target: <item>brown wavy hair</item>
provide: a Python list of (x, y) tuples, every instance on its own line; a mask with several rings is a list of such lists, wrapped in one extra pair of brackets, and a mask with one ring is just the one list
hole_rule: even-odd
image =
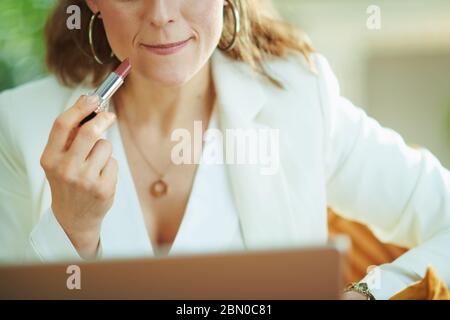
[[(84, 0), (59, 0), (49, 17), (45, 26), (46, 52), (46, 63), (49, 71), (57, 76), (60, 82), (67, 86), (75, 86), (89, 79), (89, 84), (96, 86), (121, 62), (116, 58), (108, 59), (111, 52), (101, 20), (96, 22), (93, 32), (97, 54), (102, 61), (109, 62), (102, 65), (95, 62), (90, 49), (88, 38), (89, 23), (92, 12)], [(269, 75), (264, 68), (264, 60), (269, 57), (285, 58), (290, 51), (297, 52), (305, 57), (312, 67), (310, 54), (314, 51), (307, 36), (298, 29), (282, 21), (279, 17), (270, 0), (230, 0), (235, 4), (241, 14), (241, 31), (234, 48), (225, 54), (231, 58), (247, 63), (256, 71), (277, 86), (282, 87), (281, 83)], [(70, 5), (77, 5), (81, 10), (81, 29), (69, 30), (65, 24), (68, 16), (66, 10)], [(234, 32), (234, 20), (231, 10), (225, 10), (223, 35), (220, 41), (220, 46), (225, 48), (227, 40)]]

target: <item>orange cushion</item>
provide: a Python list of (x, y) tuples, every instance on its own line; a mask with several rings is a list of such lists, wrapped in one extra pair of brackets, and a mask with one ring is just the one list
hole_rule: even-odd
[(397, 294), (390, 298), (390, 300), (450, 300), (450, 292), (445, 283), (441, 281), (432, 268), (433, 267), (428, 267), (425, 278), (411, 285)]

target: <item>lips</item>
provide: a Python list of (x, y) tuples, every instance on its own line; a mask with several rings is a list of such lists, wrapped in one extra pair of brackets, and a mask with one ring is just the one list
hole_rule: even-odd
[(193, 38), (191, 37), (187, 39), (182, 41), (170, 43), (160, 44), (140, 44), (149, 51), (156, 54), (161, 55), (167, 55), (174, 54), (178, 52), (186, 46)]

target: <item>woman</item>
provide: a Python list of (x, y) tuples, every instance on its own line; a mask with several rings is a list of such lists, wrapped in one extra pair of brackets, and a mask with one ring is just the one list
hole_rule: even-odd
[[(3, 93), (0, 97), (0, 257), (2, 261), (84, 259), (168, 254), (161, 249), (169, 246), (170, 253), (217, 251), (232, 249), (325, 242), (327, 238), (327, 205), (351, 219), (366, 223), (382, 240), (413, 248), (395, 262), (381, 267), (381, 287), (371, 289), (376, 298), (387, 298), (423, 276), (430, 263), (446, 282), (450, 282), (450, 174), (427, 149), (410, 149), (397, 133), (380, 125), (340, 95), (338, 84), (326, 60), (313, 52), (305, 38), (294, 29), (275, 19), (269, 3), (259, 0), (180, 0), (168, 1), (146, 0), (66, 0), (60, 2), (47, 23), (47, 62), (52, 76)], [(220, 165), (174, 164), (171, 154), (176, 144), (171, 135), (177, 128), (193, 134), (199, 120), (203, 129), (244, 130), (278, 129), (279, 166), (272, 174), (262, 175), (257, 165), (226, 164)], [(97, 86), (125, 57), (129, 59), (134, 69), (112, 100), (109, 111), (102, 112), (78, 129), (77, 124), (98, 107), (98, 98), (83, 96)], [(66, 29), (67, 7), (74, 4), (81, 8), (81, 30)], [(356, 292), (352, 297), (365, 297)], [(193, 156), (202, 156), (198, 149)], [(160, 192), (150, 192), (157, 186)]]

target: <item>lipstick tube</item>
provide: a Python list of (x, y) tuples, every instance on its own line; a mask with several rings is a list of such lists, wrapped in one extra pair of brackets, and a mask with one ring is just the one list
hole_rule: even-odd
[(91, 95), (98, 95), (100, 100), (98, 108), (80, 122), (79, 127), (90, 120), (94, 118), (100, 111), (104, 110), (105, 105), (107, 106), (110, 99), (114, 94), (122, 85), (125, 79), (131, 70), (131, 65), (128, 59), (125, 59), (118, 67), (115, 71), (113, 71)]

